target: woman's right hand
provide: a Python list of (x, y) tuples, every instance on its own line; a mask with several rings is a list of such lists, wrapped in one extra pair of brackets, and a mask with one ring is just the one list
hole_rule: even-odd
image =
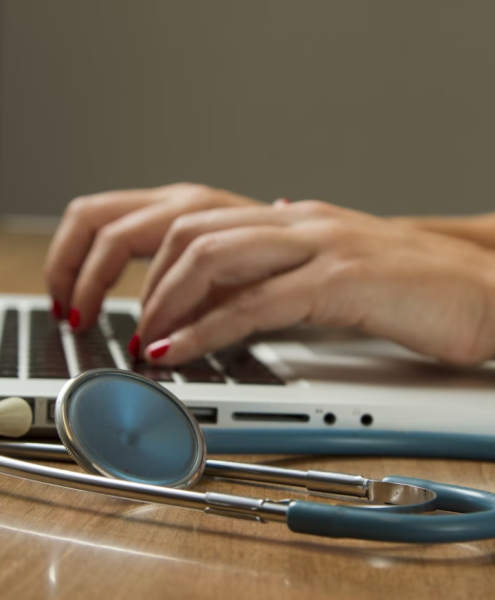
[(53, 302), (53, 312), (57, 318), (68, 318), (73, 328), (79, 330), (86, 329), (95, 323), (107, 290), (116, 282), (130, 259), (152, 257), (156, 253), (173, 222), (180, 216), (210, 209), (259, 205), (258, 201), (228, 191), (195, 184), (180, 183), (151, 189), (115, 191), (77, 198), (68, 205), (50, 247), (44, 269), (47, 283)]
[(355, 327), (373, 335), (393, 340), (418, 352), (455, 364), (475, 364), (495, 356), (495, 274), (493, 268), (493, 253), (466, 241), (398, 225), (388, 220), (317, 201), (302, 201), (283, 207), (261, 206), (214, 210), (181, 217), (169, 231), (149, 270), (143, 296), (143, 311), (135, 337), (146, 359), (164, 365), (176, 365), (237, 342), (255, 332), (286, 327), (303, 323), (319, 326)]

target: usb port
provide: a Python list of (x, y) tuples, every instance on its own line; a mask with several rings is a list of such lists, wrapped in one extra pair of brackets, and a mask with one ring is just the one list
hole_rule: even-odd
[(55, 407), (56, 401), (54, 400), (48, 400), (47, 403), (47, 421), (53, 423), (55, 422)]
[(216, 408), (196, 407), (188, 407), (190, 411), (196, 419), (199, 424), (216, 424), (218, 420), (218, 411)]

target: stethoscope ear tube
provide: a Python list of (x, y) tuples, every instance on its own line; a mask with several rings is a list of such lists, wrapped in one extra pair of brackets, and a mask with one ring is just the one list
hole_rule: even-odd
[(453, 543), (495, 538), (495, 494), (488, 492), (412, 478), (400, 477), (386, 477), (384, 481), (425, 487), (437, 493), (437, 509), (447, 511), (459, 511), (465, 514), (445, 515), (409, 515), (389, 513), (374, 513), (361, 508), (320, 504), (304, 501), (294, 501), (289, 505), (287, 515), (287, 525), (294, 532), (337, 538), (349, 538), (402, 543)]

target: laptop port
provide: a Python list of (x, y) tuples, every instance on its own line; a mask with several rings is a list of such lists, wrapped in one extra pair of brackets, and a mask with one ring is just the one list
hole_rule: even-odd
[(372, 415), (368, 414), (363, 414), (361, 417), (361, 424), (364, 426), (371, 426), (373, 422), (373, 418)]
[(289, 413), (270, 413), (248, 412), (233, 412), (232, 419), (240, 421), (263, 422), (308, 422), (310, 419), (309, 415), (305, 414)]
[(336, 415), (333, 413), (326, 413), (324, 417), (324, 421), (327, 425), (331, 425), (335, 424), (336, 420)]
[(196, 420), (200, 424), (216, 424), (218, 420), (218, 411), (216, 408), (196, 407), (188, 407), (190, 412), (192, 413)]
[(56, 400), (48, 400), (47, 403), (47, 421), (51, 423), (55, 423), (55, 408)]

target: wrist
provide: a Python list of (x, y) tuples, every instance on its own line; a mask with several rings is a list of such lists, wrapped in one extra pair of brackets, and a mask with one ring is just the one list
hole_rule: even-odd
[(482, 270), (475, 278), (473, 290), (478, 290), (471, 298), (470, 306), (466, 306), (466, 320), (461, 318), (458, 322), (458, 334), (456, 348), (449, 362), (462, 366), (473, 366), (495, 358), (495, 278), (492, 268)]
[(486, 248), (495, 250), (495, 214), (482, 215), (455, 217), (391, 217), (390, 220), (399, 226), (407, 228), (412, 228), (450, 236), (473, 242)]

